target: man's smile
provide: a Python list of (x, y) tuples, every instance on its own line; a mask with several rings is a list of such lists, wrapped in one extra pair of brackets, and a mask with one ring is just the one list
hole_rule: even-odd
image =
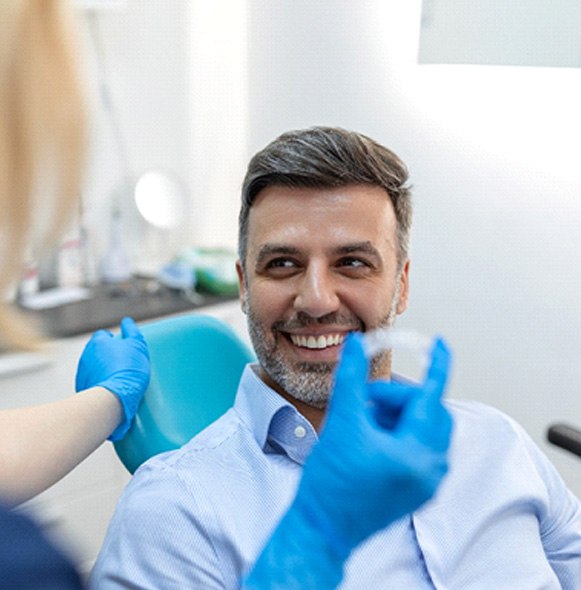
[(297, 346), (310, 349), (324, 349), (341, 345), (345, 338), (345, 333), (335, 333), (333, 334), (317, 335), (295, 334), (289, 334), (290, 340)]

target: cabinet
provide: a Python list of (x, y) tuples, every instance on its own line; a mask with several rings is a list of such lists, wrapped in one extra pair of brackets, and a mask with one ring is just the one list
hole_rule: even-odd
[[(18, 508), (30, 513), (43, 525), (47, 532), (69, 552), (83, 574), (88, 574), (102, 544), (107, 527), (117, 502), (130, 477), (116, 455), (112, 443), (106, 442), (62, 480), (40, 495)], [(73, 393), (77, 361), (90, 335), (84, 334), (79, 336), (54, 340), (41, 362), (33, 363), (27, 368), (20, 365), (19, 372), (0, 376), (0, 408), (20, 407), (55, 401)], [(245, 320), (237, 300), (200, 308), (197, 312), (212, 315), (228, 323), (248, 342)], [(37, 444), (42, 445), (43, 441), (38, 439)]]

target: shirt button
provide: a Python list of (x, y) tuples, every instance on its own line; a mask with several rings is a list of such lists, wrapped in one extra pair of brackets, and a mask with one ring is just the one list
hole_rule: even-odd
[(300, 425), (295, 428), (294, 433), (294, 434), (297, 438), (301, 439), (305, 437), (307, 433), (306, 428)]

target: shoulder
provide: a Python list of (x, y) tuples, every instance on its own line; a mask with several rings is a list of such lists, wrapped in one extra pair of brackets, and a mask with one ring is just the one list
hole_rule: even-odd
[(457, 399), (453, 398), (453, 399), (448, 398), (445, 401), (446, 406), (455, 414), (465, 417), (474, 417), (478, 419), (489, 417), (490, 418), (503, 420), (510, 417), (500, 410), (485, 403), (473, 400)]
[(470, 400), (464, 400), (450, 399), (445, 402), (454, 420), (455, 426), (461, 430), (469, 429), (473, 432), (492, 432), (503, 433), (507, 436), (521, 438), (523, 435), (528, 438), (522, 426), (510, 416), (498, 409), (481, 402)]
[(460, 400), (447, 400), (447, 405), (453, 417), (454, 427), (452, 450), (453, 461), (459, 464), (469, 464), (480, 465), (479, 469), (488, 471), (496, 469), (506, 470), (507, 466), (525, 479), (540, 479), (544, 485), (562, 484), (558, 474), (545, 454), (521, 425), (514, 419), (500, 410), (480, 402)]
[(193, 438), (178, 449), (157, 455), (144, 464), (155, 465), (158, 469), (163, 465), (178, 467), (185, 463), (206, 462), (208, 456), (231, 452), (234, 447), (249, 439), (254, 439), (253, 434), (234, 408), (230, 408), (226, 413), (197, 434)]
[[(238, 431), (239, 426), (235, 416), (229, 411), (181, 448), (155, 456), (142, 464), (132, 477), (117, 505), (92, 575), (93, 587), (99, 587), (107, 581), (107, 587), (118, 588), (110, 580), (147, 580), (146, 587), (159, 587), (158, 578), (163, 580), (181, 576), (185, 571), (194, 580), (196, 572), (216, 566), (211, 530), (215, 528), (215, 512), (212, 505), (212, 496), (208, 492), (212, 478), (210, 471), (215, 450), (220, 450)], [(180, 566), (166, 562), (159, 555), (178, 555)], [(201, 569), (195, 567), (195, 562), (202, 564)]]
[(252, 432), (239, 417), (234, 409), (230, 409), (226, 413), (195, 436), (181, 448), (156, 455), (139, 467), (127, 488), (124, 497), (139, 492), (140, 498), (147, 489), (151, 494), (160, 493), (166, 494), (170, 488), (175, 496), (181, 493), (194, 494), (215, 478), (220, 471), (225, 471), (233, 461), (243, 463), (245, 457), (249, 456), (257, 445)]
[(544, 463), (546, 459), (540, 449), (520, 424), (510, 416), (495, 408), (481, 402), (462, 400), (447, 400), (447, 406), (453, 418), (453, 432), (452, 453), (455, 460), (460, 462), (467, 460), (480, 463), (488, 469), (502, 461), (513, 463), (525, 464), (537, 470), (539, 463)]
[(243, 453), (253, 435), (238, 417), (234, 410), (230, 410), (180, 449), (158, 455), (145, 462), (134, 474), (117, 506), (93, 574), (95, 587), (101, 587), (105, 581), (108, 588), (127, 587), (126, 585), (108, 585), (112, 580), (144, 580), (142, 587), (168, 587), (158, 581), (174, 580), (172, 587), (221, 588), (223, 583), (216, 584), (225, 573), (221, 571), (219, 556), (228, 552), (222, 546), (223, 535), (221, 525), (221, 515), (236, 515), (240, 510), (240, 485), (232, 484), (238, 478), (235, 469), (250, 472), (250, 462)]

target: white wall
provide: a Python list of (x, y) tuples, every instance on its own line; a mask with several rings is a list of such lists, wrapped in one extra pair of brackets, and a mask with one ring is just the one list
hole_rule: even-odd
[[(189, 133), (191, 89), (189, 52), (190, 30), (188, 0), (146, 0), (129, 0), (119, 3), (119, 8), (107, 8), (101, 11), (78, 11), (82, 45), (82, 60), (90, 98), (92, 129), (91, 155), (84, 195), (90, 252), (93, 259), (92, 278), (97, 279), (101, 259), (108, 245), (111, 207), (116, 198), (121, 206), (124, 246), (134, 266), (140, 264), (146, 239), (151, 237), (133, 205), (132, 190), (139, 175), (151, 169), (162, 170), (180, 180), (194, 206), (190, 175), (192, 156)], [(188, 218), (175, 232), (162, 236), (167, 249), (178, 250), (191, 237), (191, 223)], [(93, 34), (96, 29), (101, 42), (105, 80), (115, 121), (115, 131), (103, 100), (98, 53)]]
[[(84, 43), (83, 61), (92, 102), (93, 140), (88, 178), (84, 195), (87, 206), (87, 223), (90, 233), (92, 253), (97, 261), (107, 248), (110, 205), (117, 198), (123, 210), (124, 245), (134, 264), (139, 266), (150, 231), (137, 214), (132, 199), (132, 189), (138, 176), (151, 168), (165, 171), (182, 182), (189, 198), (189, 213), (179, 228), (162, 236), (170, 254), (190, 245), (236, 247), (239, 186), (248, 157), (247, 53), (246, 3), (229, 0), (204, 1), (178, 0), (125, 0), (116, 7), (97, 11), (79, 11), (79, 23)], [(99, 89), (99, 56), (92, 33), (91, 22), (96, 23), (103, 50), (102, 61), (116, 122), (117, 139)]]
[(581, 425), (581, 176), (577, 162), (581, 139), (581, 74), (580, 70), (416, 65), (421, 5), (420, 1), (366, 0), (355, 5), (349, 0), (318, 1), (253, 0), (250, 4), (249, 33), (250, 145), (255, 151), (283, 130), (317, 124), (339, 125), (363, 131), (394, 149), (408, 163), (415, 192), (415, 224), (412, 254), (412, 294), (410, 308), (399, 324), (447, 336), (457, 357), (451, 395), (486, 401), (514, 416), (547, 451), (577, 493), (581, 495), (581, 460), (544, 444), (545, 428), (558, 419)]
[(581, 143), (581, 71), (572, 69), (416, 65), (421, 5), (420, 0), (317, 0), (243, 0), (129, 1), (123, 19), (111, 24), (110, 34), (118, 59), (116, 66), (123, 75), (117, 90), (122, 97), (124, 122), (135, 169), (154, 163), (176, 167), (192, 188), (191, 241), (235, 243), (238, 192), (244, 159), (284, 130), (318, 124), (339, 125), (365, 132), (398, 152), (408, 164), (415, 189), (415, 224), (412, 257), (412, 299), (401, 325), (446, 335), (457, 355), (451, 395), (486, 401), (514, 416), (549, 454), (575, 491), (581, 495), (581, 461), (544, 443), (545, 428), (558, 419), (581, 425), (581, 315), (578, 304), (581, 297), (581, 177), (577, 163)]
[(237, 237), (237, 217), (240, 186), (248, 159), (248, 95), (247, 2), (232, 0), (197, 0), (189, 3), (190, 41), (189, 51), (190, 79), (189, 113), (192, 124), (189, 130), (192, 158), (189, 176), (195, 201), (195, 208), (192, 220), (192, 239), (200, 245), (236, 247)]
[(581, 19), (581, 6), (577, 0), (528, 0), (524, 2), (507, 2), (503, 0), (422, 0), (422, 36), (420, 48), (420, 61), (427, 63), (520, 65), (581, 67), (581, 38), (579, 34), (578, 24)]

